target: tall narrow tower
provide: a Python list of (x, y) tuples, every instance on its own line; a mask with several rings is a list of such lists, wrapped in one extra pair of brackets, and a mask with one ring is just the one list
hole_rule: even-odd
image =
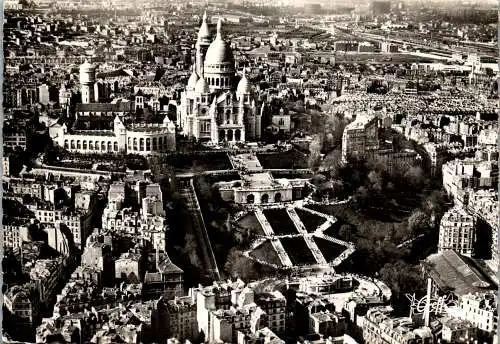
[(82, 103), (89, 103), (94, 102), (95, 97), (94, 94), (94, 86), (95, 82), (96, 66), (92, 65), (86, 61), (80, 66), (80, 83), (82, 98)]
[(210, 33), (207, 21), (206, 10), (203, 15), (203, 19), (198, 34), (198, 39), (196, 45), (196, 71), (199, 77), (202, 74), (201, 70), (204, 62), (206, 52), (211, 43), (210, 38)]

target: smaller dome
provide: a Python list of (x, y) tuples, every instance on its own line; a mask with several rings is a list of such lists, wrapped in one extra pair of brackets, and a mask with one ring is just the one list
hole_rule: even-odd
[(237, 93), (240, 94), (246, 94), (251, 93), (251, 87), (250, 83), (246, 77), (246, 76), (244, 73), (241, 79), (238, 84), (237, 89)]
[(201, 25), (198, 34), (198, 39), (209, 39), (210, 37), (210, 33), (208, 25), (206, 20), (207, 18), (206, 12), (204, 12), (202, 24)]
[(196, 86), (197, 82), (199, 79), (199, 78), (196, 72), (193, 67), (193, 69), (192, 73), (188, 81), (187, 86), (188, 89), (194, 89)]
[(208, 84), (206, 80), (203, 77), (199, 79), (196, 84), (194, 92), (195, 91), (196, 93), (205, 94), (210, 93), (209, 85)]

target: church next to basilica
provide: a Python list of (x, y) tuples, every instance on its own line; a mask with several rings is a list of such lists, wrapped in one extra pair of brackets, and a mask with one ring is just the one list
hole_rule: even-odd
[[(84, 153), (117, 153), (146, 155), (176, 150), (176, 133), (207, 144), (230, 143), (260, 140), (262, 131), (262, 116), (264, 105), (259, 109), (249, 81), (243, 72), (241, 76), (237, 76), (234, 57), (229, 43), (224, 40), (222, 29), (222, 21), (219, 17), (215, 39), (212, 42), (205, 12), (198, 34), (195, 61), (188, 82), (177, 103), (176, 124), (165, 115), (163, 122), (158, 124), (148, 123), (135, 124), (128, 115), (144, 108), (145, 104), (142, 94), (136, 94), (134, 101), (123, 99), (115, 99), (110, 103), (98, 102), (101, 98), (100, 85), (96, 80), (96, 66), (86, 61), (80, 67), (80, 83), (81, 103), (76, 104), (76, 118), (70, 129), (66, 124), (52, 126), (51, 136), (58, 145), (72, 152)], [(152, 106), (153, 110), (159, 106)]]

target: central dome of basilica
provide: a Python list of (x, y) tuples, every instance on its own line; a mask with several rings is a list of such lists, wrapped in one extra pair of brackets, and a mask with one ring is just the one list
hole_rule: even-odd
[(213, 67), (214, 65), (231, 63), (231, 66), (234, 66), (234, 56), (229, 44), (222, 39), (221, 28), (221, 24), (222, 22), (220, 18), (217, 27), (217, 35), (214, 41), (210, 45), (206, 53), (204, 64), (207, 67)]

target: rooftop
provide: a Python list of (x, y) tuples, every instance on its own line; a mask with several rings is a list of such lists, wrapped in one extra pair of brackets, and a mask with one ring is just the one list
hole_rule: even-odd
[(248, 175), (243, 175), (242, 178), (244, 182), (244, 183), (248, 184), (249, 189), (250, 188), (258, 188), (267, 187), (271, 186), (274, 180), (271, 174), (269, 173), (266, 172), (262, 173), (256, 173)]
[(442, 324), (452, 330), (457, 330), (469, 328), (473, 327), (474, 325), (468, 321), (460, 319), (449, 317), (451, 318), (446, 318), (442, 320)]
[(429, 273), (431, 277), (441, 290), (451, 290), (455, 295), (460, 296), (473, 292), (480, 292), (486, 289), (495, 289), (497, 288), (492, 281), (473, 265), (473, 263), (465, 257), (460, 255), (454, 251), (450, 250), (444, 250), (442, 252), (430, 255), (426, 260), (430, 265)]
[(186, 297), (176, 297), (176, 298), (172, 300), (168, 300), (167, 303), (168, 310), (171, 312), (178, 312), (184, 310), (188, 310), (195, 309), (196, 303), (193, 299), (193, 298), (189, 296), (184, 296)]
[(73, 130), (73, 135), (79, 135), (94, 136), (113, 137), (115, 136), (115, 133), (113, 131), (109, 130), (75, 130), (74, 132)]
[(346, 126), (346, 129), (360, 129), (364, 128), (367, 124), (375, 118), (374, 116), (363, 114), (364, 115), (359, 115), (357, 116), (355, 121), (351, 123)]
[(119, 102), (117, 103), (87, 103), (83, 104), (83, 103), (76, 104), (76, 112), (128, 112), (132, 111), (132, 107), (133, 103), (131, 102)]

